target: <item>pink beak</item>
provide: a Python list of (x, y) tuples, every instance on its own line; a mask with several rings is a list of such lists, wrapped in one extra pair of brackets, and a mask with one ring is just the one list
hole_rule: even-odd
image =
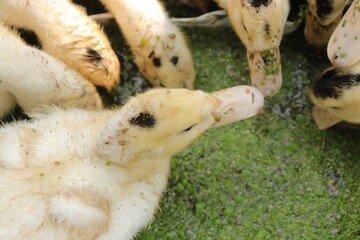
[(213, 96), (219, 99), (221, 103), (219, 107), (213, 114), (215, 118), (216, 122), (211, 127), (218, 127), (223, 125), (228, 124), (254, 116), (258, 114), (262, 111), (264, 100), (263, 94), (257, 89), (253, 87), (247, 86), (236, 86), (230, 88), (217, 91), (212, 93)]

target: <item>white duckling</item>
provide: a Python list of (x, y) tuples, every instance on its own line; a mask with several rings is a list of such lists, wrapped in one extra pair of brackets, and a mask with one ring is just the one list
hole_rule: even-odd
[(281, 41), (285, 24), (289, 13), (289, 1), (279, 0), (267, 0), (263, 1), (247, 0), (217, 0), (218, 4), (227, 11), (231, 24), (247, 49), (248, 62), (253, 86), (258, 88), (265, 96), (272, 96), (276, 94), (281, 87), (282, 81), (281, 62), (279, 48)]
[(342, 121), (353, 123), (360, 123), (360, 61), (355, 64), (347, 68), (332, 67), (326, 70), (316, 81), (311, 89), (310, 98), (315, 105), (313, 109), (313, 117), (320, 130), (321, 129), (326, 129)]
[(308, 4), (308, 8), (306, 16), (306, 20), (304, 32), (307, 42), (311, 45), (318, 47), (326, 46), (333, 32), (340, 21), (342, 16), (343, 11), (347, 1), (345, 0), (325, 0), (307, 0)]
[(0, 0), (0, 19), (13, 26), (24, 28), (34, 31), (39, 39), (45, 51), (64, 62), (69, 66), (80, 73), (86, 78), (96, 85), (102, 86), (109, 90), (115, 86), (118, 82), (120, 77), (120, 67), (119, 62), (106, 36), (99, 26), (95, 21), (88, 17), (83, 9), (67, 0), (50, 1), (46, 0)]
[(26, 114), (30, 114), (33, 112), (41, 112), (44, 106), (55, 105), (65, 108), (76, 107), (97, 110), (102, 109), (102, 103), (99, 95), (93, 85), (76, 72), (66, 66), (65, 64), (40, 50), (26, 45), (15, 32), (0, 22), (0, 70), (0, 119), (14, 108), (16, 104), (20, 105)]
[(158, 0), (101, 0), (114, 16), (120, 27), (134, 55), (135, 62), (144, 76), (149, 80), (152, 85), (173, 88), (180, 88), (184, 87), (190, 89), (194, 88), (195, 72), (191, 55), (183, 35), (177, 27), (171, 22), (162, 5)]
[(0, 127), (0, 239), (131, 239), (138, 231), (152, 220), (162, 194), (165, 188), (170, 169), (170, 157), (188, 145), (208, 128), (215, 127), (252, 116), (258, 113), (263, 104), (263, 96), (256, 88), (241, 86), (209, 94), (199, 91), (192, 91), (184, 89), (154, 89), (131, 99), (119, 110), (97, 112), (75, 109), (65, 111), (56, 109), (51, 113), (28, 122), (18, 122)]

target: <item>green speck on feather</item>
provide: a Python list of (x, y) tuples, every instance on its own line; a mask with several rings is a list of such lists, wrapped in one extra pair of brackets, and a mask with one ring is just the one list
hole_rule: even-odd
[(346, 27), (345, 26), (347, 22), (345, 19), (342, 23), (342, 27)]
[(106, 161), (105, 165), (107, 166), (111, 166), (112, 164), (112, 162), (110, 161)]
[(146, 38), (142, 38), (140, 41), (140, 47), (144, 48), (146, 46), (147, 42)]

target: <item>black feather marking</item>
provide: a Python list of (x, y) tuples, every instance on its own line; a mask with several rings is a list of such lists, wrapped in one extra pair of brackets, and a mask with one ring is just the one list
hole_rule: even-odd
[(137, 125), (143, 128), (150, 128), (154, 127), (154, 126), (156, 122), (155, 117), (151, 114), (146, 112), (142, 112), (137, 115), (137, 116), (130, 119), (129, 122), (129, 123), (133, 125)]
[(101, 61), (103, 59), (98, 52), (90, 48), (87, 48), (87, 54), (85, 56), (90, 59), (88, 60), (92, 63), (97, 63)]
[(312, 89), (314, 96), (322, 99), (331, 98), (337, 99), (342, 96), (345, 90), (349, 89), (354, 86), (360, 85), (360, 74), (346, 73), (340, 71), (336, 69), (331, 69), (324, 72), (320, 77), (314, 84)]
[(161, 67), (161, 59), (157, 57), (154, 57), (152, 60), (153, 63), (156, 68), (157, 66), (157, 68)]
[(252, 7), (259, 8), (262, 6), (266, 7), (273, 1), (271, 0), (248, 0), (248, 1)]
[(171, 61), (174, 66), (176, 66), (178, 64), (179, 58), (178, 56), (173, 56), (170, 61)]
[(316, 13), (319, 18), (323, 18), (328, 15), (333, 11), (333, 6), (334, 0), (317, 0), (316, 3)]
[(267, 38), (268, 38), (272, 37), (270, 35), (270, 27), (269, 23), (266, 23), (264, 26), (264, 30)]

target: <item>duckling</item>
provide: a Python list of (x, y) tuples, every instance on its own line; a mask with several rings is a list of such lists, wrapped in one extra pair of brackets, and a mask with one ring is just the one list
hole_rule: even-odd
[(40, 50), (26, 45), (17, 35), (15, 31), (10, 29), (0, 22), (0, 70), (0, 119), (2, 118), (14, 108), (16, 104), (20, 105), (26, 114), (31, 114), (31, 112), (39, 112), (44, 106), (55, 105), (63, 107), (78, 107), (96, 110), (102, 109), (102, 102), (94, 86), (82, 77), (81, 75), (69, 68), (63, 63)]
[[(259, 88), (265, 96), (273, 96), (279, 91), (282, 81), (281, 65), (279, 47), (289, 11), (289, 2), (280, 0), (256, 1), (250, 1), (220, 0), (216, 0), (219, 6), (227, 12), (232, 25), (247, 49), (248, 53), (248, 58), (253, 86)], [(173, 18), (172, 21), (179, 25), (188, 26), (192, 24), (198, 26), (208, 26), (209, 22), (213, 26), (219, 26), (228, 25), (227, 19), (224, 19), (222, 11), (217, 11), (211, 14), (205, 14), (197, 18), (179, 19)], [(134, 0), (134, 7), (124, 12), (140, 12), (144, 16), (146, 11), (151, 20), (150, 14), (155, 13), (151, 8), (159, 8), (161, 4), (156, 0), (146, 1), (150, 5), (138, 4)], [(149, 39), (151, 40), (155, 37), (148, 37), (138, 36), (136, 42), (127, 37), (131, 46), (132, 42), (137, 43), (136, 48), (132, 47), (134, 53), (138, 49), (148, 45)], [(106, 6), (107, 2), (111, 3), (111, 9), (124, 9), (125, 6), (130, 8), (129, 0), (121, 0), (117, 5), (123, 5), (116, 7), (115, 2), (108, 0), (103, 0)], [(126, 25), (125, 20), (128, 19), (121, 16), (116, 17), (116, 13), (122, 13), (123, 11), (112, 12), (122, 28)], [(170, 31), (166, 31), (166, 35), (160, 34), (162, 45), (166, 45), (169, 40), (166, 36), (174, 36)], [(94, 16), (98, 21), (105, 22), (112, 16), (108, 14)], [(164, 22), (170, 22), (167, 17), (162, 13), (158, 13)], [(140, 19), (132, 19), (137, 15), (132, 13), (130, 18), (134, 23), (138, 23)], [(152, 52), (153, 47), (147, 58), (153, 59), (152, 57), (157, 51)], [(147, 59), (145, 54), (139, 52), (141, 59)], [(148, 31), (158, 31), (154, 28), (147, 27)], [(290, 24), (290, 27), (296, 26), (300, 23)], [(181, 70), (190, 69), (191, 64)], [(126, 37), (127, 35), (126, 30), (122, 29)], [(156, 38), (155, 43), (159, 43), (159, 38)], [(176, 32), (175, 36), (182, 36)], [(188, 61), (190, 64), (190, 57), (187, 57)], [(142, 26), (140, 23), (135, 26)], [(131, 31), (135, 28), (133, 25)], [(189, 55), (186, 49), (186, 55)], [(185, 50), (185, 47), (180, 48)], [(123, 2), (127, 4), (119, 3)], [(153, 36), (154, 34), (148, 35)]]
[(360, 60), (360, 22), (359, 18), (360, 14), (360, 1), (353, 1), (353, 2), (346, 12), (341, 21), (336, 28), (333, 33), (329, 41), (327, 49), (327, 53), (328, 57), (333, 65), (339, 67), (344, 67), (352, 65)]
[(310, 93), (310, 98), (315, 105), (312, 112), (314, 120), (320, 129), (326, 129), (342, 121), (353, 123), (360, 123), (360, 61), (349, 67), (342, 68), (338, 67), (329, 67), (315, 82)]
[(250, 0), (217, 0), (218, 4), (227, 11), (231, 24), (247, 49), (247, 53), (252, 85), (256, 87), (266, 96), (272, 96), (276, 94), (281, 87), (282, 81), (281, 64), (279, 48), (283, 33), (283, 31), (289, 12), (289, 1), (277, 0), (258, 1)]
[(113, 88), (119, 81), (120, 75), (120, 66), (116, 55), (112, 49), (110, 43), (98, 24), (95, 21), (88, 17), (83, 9), (67, 0), (59, 0), (55, 1), (41, 0), (32, 1), (26, 0), (14, 0), (8, 1), (2, 0), (0, 3), (0, 19), (10, 25), (34, 31), (39, 39), (44, 50), (65, 63), (96, 85), (101, 86), (109, 90)]
[(0, 128), (0, 239), (131, 239), (143, 227), (153, 219), (161, 196), (165, 188), (170, 170), (170, 157), (188, 145), (206, 130), (256, 115), (263, 105), (263, 96), (257, 89), (245, 86), (239, 86), (209, 94), (201, 91), (192, 91), (185, 89), (154, 89), (132, 98), (121, 109), (98, 112), (80, 109), (71, 109), (67, 110), (53, 109), (51, 113), (44, 115), (38, 114), (30, 121), (11, 123)]
[(149, 80), (152, 85), (173, 88), (180, 88), (184, 87), (190, 89), (194, 88), (195, 72), (191, 55), (183, 35), (177, 27), (171, 22), (162, 5), (158, 0), (149, 0), (145, 1), (139, 0), (101, 0), (116, 19), (133, 53), (135, 62), (144, 76)]
[(304, 32), (307, 42), (311, 45), (318, 47), (326, 46), (330, 38), (336, 27), (339, 23), (341, 19), (344, 8), (346, 4), (346, 0), (307, 0), (308, 4), (308, 8), (306, 16), (306, 20)]

